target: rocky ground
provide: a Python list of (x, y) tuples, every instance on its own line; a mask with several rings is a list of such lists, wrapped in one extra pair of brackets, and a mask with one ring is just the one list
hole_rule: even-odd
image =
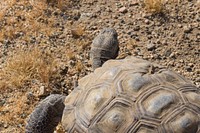
[[(0, 94), (0, 132), (4, 133), (23, 132), (26, 119), (37, 103), (51, 93), (57, 93), (66, 95), (70, 93), (73, 89), (75, 81), (91, 72), (91, 63), (89, 59), (89, 50), (93, 39), (103, 27), (114, 27), (118, 33), (120, 45), (120, 53), (118, 58), (122, 58), (131, 55), (153, 61), (166, 66), (193, 81), (199, 88), (200, 84), (200, 0), (168, 0), (156, 6), (157, 13), (153, 11), (150, 5), (146, 5), (142, 0), (103, 0), (99, 1), (95, 0), (36, 0), (32, 1), (20, 0), (2, 0), (0, 3)], [(59, 130), (56, 132), (63, 132)]]

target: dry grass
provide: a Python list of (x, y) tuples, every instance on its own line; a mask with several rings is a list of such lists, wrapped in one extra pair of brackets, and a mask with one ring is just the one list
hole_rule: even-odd
[(144, 4), (147, 11), (153, 13), (159, 13), (163, 12), (164, 9), (165, 11), (166, 4), (173, 4), (178, 3), (179, 5), (180, 1), (181, 0), (144, 0)]
[(48, 6), (47, 2), (45, 1), (47, 0), (33, 0), (35, 1), (30, 1), (30, 3), (32, 6), (40, 11), (46, 9)]
[(54, 6), (57, 6), (59, 9), (65, 11), (63, 10), (67, 10), (67, 8), (70, 4), (70, 3), (74, 1), (71, 0), (46, 0), (47, 4)]
[(71, 0), (56, 0), (59, 2), (57, 4), (59, 9), (63, 11), (67, 10), (67, 8), (70, 4), (71, 1), (74, 2)]
[(4, 33), (0, 31), (0, 42), (3, 42), (4, 38)]
[(144, 0), (145, 8), (148, 9), (146, 10), (150, 12), (157, 13), (162, 12), (164, 8), (165, 0)]
[[(22, 32), (25, 34), (21, 37), (26, 38), (25, 40), (30, 40), (30, 39), (26, 37), (33, 36), (37, 36), (42, 33), (44, 35), (50, 36), (55, 30), (56, 17), (47, 17), (45, 13), (45, 9), (46, 11), (49, 6), (46, 0), (41, 0), (27, 1), (21, 0), (23, 1), (10, 0), (6, 1), (8, 2), (0, 3), (0, 9), (2, 9), (0, 13), (0, 21), (4, 20), (7, 25), (2, 25), (1, 29), (0, 30), (0, 40), (1, 42), (6, 39), (12, 40), (17, 38), (16, 33)], [(27, 12), (28, 11), (22, 10), (14, 10), (15, 17), (11, 16), (6, 16), (10, 9), (18, 6), (21, 5), (22, 5), (26, 7), (33, 7), (32, 9)], [(39, 20), (44, 18), (45, 18), (46, 18), (45, 22)]]
[(85, 27), (80, 25), (78, 26), (77, 26), (71, 29), (71, 33), (74, 38), (78, 38), (84, 35), (85, 33)]
[[(7, 129), (14, 127), (15, 131), (12, 132), (24, 132), (25, 119), (30, 113), (33, 109), (34, 105), (38, 102), (39, 98), (38, 99), (39, 86), (44, 85), (47, 89), (52, 89), (57, 82), (56, 76), (58, 75), (56, 70), (59, 65), (55, 58), (51, 53), (47, 51), (43, 51), (36, 47), (31, 47), (26, 49), (22, 48), (16, 49), (19, 45), (17, 44), (13, 44), (17, 46), (10, 46), (15, 49), (10, 48), (16, 53), (7, 52), (5, 63), (1, 65), (0, 70), (0, 132), (7, 132)], [(29, 0), (31, 1), (23, 0), (2, 0), (0, 3), (0, 42), (4, 42), (6, 40), (12, 41), (19, 40), (24, 40), (21, 42), (30, 45), (36, 45), (35, 43), (37, 42), (40, 47), (46, 48), (48, 43), (40, 41), (40, 39), (36, 38), (41, 36), (50, 37), (53, 33), (60, 32), (60, 28), (59, 30), (57, 24), (62, 19), (59, 15), (60, 11), (68, 12), (71, 5), (77, 2), (70, 0)], [(74, 33), (81, 38), (75, 40), (81, 39), (85, 31), (80, 27), (75, 27), (79, 29)], [(77, 71), (82, 71), (83, 66), (79, 61), (76, 66)], [(75, 53), (69, 52), (69, 59), (75, 59)], [(32, 100), (28, 99), (27, 95), (29, 92), (33, 94), (34, 99)], [(31, 42), (33, 37), (34, 38), (38, 39), (36, 42)], [(59, 14), (57, 15), (53, 14), (55, 10)], [(17, 33), (23, 33), (19, 37)], [(1, 104), (1, 102), (5, 100), (5, 104)], [(84, 42), (82, 47), (85, 47)], [(3, 127), (7, 124), (6, 128)]]
[[(9, 122), (9, 124), (14, 124), (14, 122), (16, 119), (14, 115), (21, 114), (21, 112), (22, 114), (21, 109), (23, 105), (23, 101), (25, 101), (25, 96), (21, 97), (20, 99), (18, 99), (14, 97), (10, 98), (9, 101), (14, 107), (14, 104), (12, 103), (17, 103), (15, 106), (16, 107), (11, 110), (13, 111), (10, 111), (10, 107), (2, 106), (0, 108), (0, 112), (6, 112), (4, 113), (8, 115), (1, 116), (0, 122), (1, 121), (5, 121), (6, 123)], [(20, 122), (18, 123), (22, 123), (24, 122)]]
[(31, 48), (26, 51), (21, 49), (20, 49), (14, 54), (10, 57), (8, 59), (5, 66), (1, 71), (0, 69), (0, 91), (3, 90), (10, 88), (18, 88), (22, 87), (25, 83), (30, 81), (34, 79), (36, 79), (42, 82), (42, 83), (49, 84), (49, 80), (50, 78), (54, 73), (55, 68), (56, 66), (56, 62), (54, 58), (49, 54), (47, 53), (43, 53), (37, 48)]
[(0, 21), (4, 18), (5, 14), (5, 10), (2, 10), (0, 13)]
[[(26, 37), (33, 36), (40, 36), (38, 35), (42, 34), (45, 36), (50, 36), (55, 32), (55, 26), (58, 21), (56, 17), (59, 17), (57, 16), (51, 15), (51, 17), (47, 16), (45, 12), (55, 6), (59, 13), (61, 11), (65, 12), (69, 12), (72, 10), (69, 10), (70, 6), (77, 3), (70, 0), (35, 0), (27, 1), (23, 0), (19, 1), (13, 0), (9, 0), (5, 1), (5, 0), (1, 3), (0, 1), (0, 21), (5, 21), (6, 25), (1, 25), (0, 32), (0, 40), (2, 43), (5, 39), (12, 40), (17, 38), (16, 34), (21, 32), (25, 33), (20, 37), (24, 38), (25, 41), (30, 39)], [(78, 37), (82, 36), (84, 33), (84, 27), (76, 27), (72, 29), (72, 32), (73, 36)], [(12, 10), (13, 14), (15, 14), (15, 17), (7, 15), (11, 11), (9, 10), (14, 9), (17, 7), (22, 5), (25, 7), (32, 7), (30, 10), (26, 11), (22, 9), (16, 10)]]
[(81, 51), (82, 51), (86, 49), (90, 46), (91, 43), (89, 39), (88, 38), (84, 38), (82, 39), (78, 39), (74, 41), (74, 45), (75, 44), (78, 46), (78, 50)]
[(71, 51), (72, 50), (67, 50), (67, 56), (69, 60), (75, 60), (76, 56), (75, 58), (75, 52)]
[(81, 61), (77, 61), (76, 66), (75, 67), (77, 72), (78, 70), (79, 74), (84, 68), (84, 66), (82, 62)]
[(27, 106), (27, 100), (26, 95), (23, 94), (25, 93), (17, 92), (13, 96), (7, 99), (7, 102), (9, 102), (9, 106), (0, 106), (0, 113), (1, 111), (0, 118), (0, 122), (4, 123), (4, 126), (8, 126), (7, 127), (15, 125), (18, 127), (15, 132), (23, 132), (24, 130), (22, 125), (26, 124), (25, 123), (25, 117), (27, 117), (27, 115), (31, 113), (32, 108), (34, 107), (35, 103), (37, 100), (32, 101), (30, 106)]

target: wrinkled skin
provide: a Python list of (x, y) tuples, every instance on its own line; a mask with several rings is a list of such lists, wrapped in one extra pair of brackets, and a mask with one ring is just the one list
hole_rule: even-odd
[(119, 43), (117, 37), (118, 37), (117, 33), (114, 29), (110, 28), (106, 28), (101, 31), (100, 32), (98, 36), (94, 39), (91, 47), (90, 56), (92, 63), (93, 70), (95, 70), (97, 68), (102, 66), (106, 61), (110, 59), (114, 59), (118, 56), (119, 48)]

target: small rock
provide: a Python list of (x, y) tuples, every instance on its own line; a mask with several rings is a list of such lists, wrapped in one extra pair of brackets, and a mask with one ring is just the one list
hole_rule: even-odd
[(193, 67), (194, 66), (193, 63), (189, 63), (188, 66)]
[(26, 95), (27, 99), (29, 100), (33, 98), (34, 96), (32, 92), (28, 92)]
[(74, 67), (75, 65), (75, 61), (71, 60), (69, 62), (70, 67)]
[(144, 21), (147, 25), (151, 23), (150, 22), (148, 19), (144, 19), (146, 20)]
[(118, 8), (123, 6), (120, 4), (122, 3), (115, 3), (115, 4)]
[(5, 101), (7, 100), (3, 99), (1, 100), (0, 101), (0, 106), (2, 106), (7, 102)]
[(192, 30), (191, 26), (188, 25), (187, 27), (187, 25), (183, 27), (184, 31), (184, 33), (190, 33)]
[(80, 19), (92, 18), (90, 17), (92, 17), (92, 13), (81, 13)]
[(92, 25), (91, 30), (97, 30), (99, 28), (97, 26), (93, 26)]
[(156, 26), (161, 26), (163, 24), (161, 22), (157, 22), (156, 24), (155, 22)]
[(182, 24), (180, 24), (176, 25), (180, 28), (182, 28)]
[(164, 55), (167, 57), (169, 57), (170, 56), (172, 52), (171, 53), (171, 49), (170, 49), (166, 50), (166, 51)]
[(159, 39), (157, 39), (156, 42), (157, 44), (161, 44), (161, 40)]
[(197, 77), (196, 82), (200, 82), (200, 77)]
[(200, 69), (197, 69), (196, 72), (198, 74), (200, 74)]
[(190, 66), (186, 66), (186, 70), (189, 72), (192, 72), (192, 68)]
[(114, 14), (113, 17), (114, 19), (118, 19), (118, 16)]
[(74, 88), (78, 87), (78, 80), (77, 79), (73, 79), (73, 86)]
[(184, 60), (182, 59), (179, 60), (180, 63), (184, 63)]
[(161, 42), (163, 45), (167, 45), (168, 44), (166, 40), (164, 40)]
[(155, 49), (156, 47), (156, 45), (152, 43), (148, 43), (146, 47), (148, 48), (146, 49), (150, 51)]
[(132, 16), (132, 14), (129, 14), (128, 17), (131, 18)]
[(125, 24), (125, 21), (122, 19), (121, 18), (120, 23)]
[(150, 35), (147, 36), (148, 39), (152, 39), (153, 37)]
[(175, 54), (176, 56), (175, 52), (172, 52), (169, 57), (171, 58), (175, 58)]
[(135, 31), (139, 31), (140, 30), (140, 26), (136, 25), (138, 26), (136, 26), (132, 29)]
[(168, 66), (174, 66), (174, 61), (170, 61), (168, 64)]
[(38, 96), (44, 96), (46, 91), (45, 88), (45, 86), (41, 86), (39, 89), (39, 93)]
[(61, 75), (66, 75), (68, 71), (68, 66), (63, 66), (59, 69), (61, 69), (60, 72)]
[(171, 31), (169, 35), (171, 36), (169, 37), (174, 37), (176, 33), (172, 31)]
[(8, 124), (6, 122), (4, 125), (4, 128), (7, 128), (8, 126)]
[(127, 13), (128, 11), (126, 7), (121, 7), (119, 10), (120, 13)]
[(135, 6), (139, 5), (138, 1), (136, 0), (132, 0), (130, 4), (130, 6)]
[(136, 42), (137, 41), (140, 41), (139, 37), (135, 37)]
[(134, 38), (138, 36), (136, 32), (133, 32), (131, 31), (127, 33), (132, 37), (130, 38)]

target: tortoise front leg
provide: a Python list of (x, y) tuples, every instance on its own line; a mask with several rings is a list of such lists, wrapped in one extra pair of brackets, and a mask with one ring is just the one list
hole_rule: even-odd
[(53, 133), (55, 128), (61, 120), (63, 112), (65, 106), (64, 104), (64, 100), (66, 96), (61, 95), (57, 94), (52, 94), (40, 102), (38, 106), (36, 108), (31, 114), (27, 122), (27, 124), (25, 128), (25, 132), (28, 133)]

